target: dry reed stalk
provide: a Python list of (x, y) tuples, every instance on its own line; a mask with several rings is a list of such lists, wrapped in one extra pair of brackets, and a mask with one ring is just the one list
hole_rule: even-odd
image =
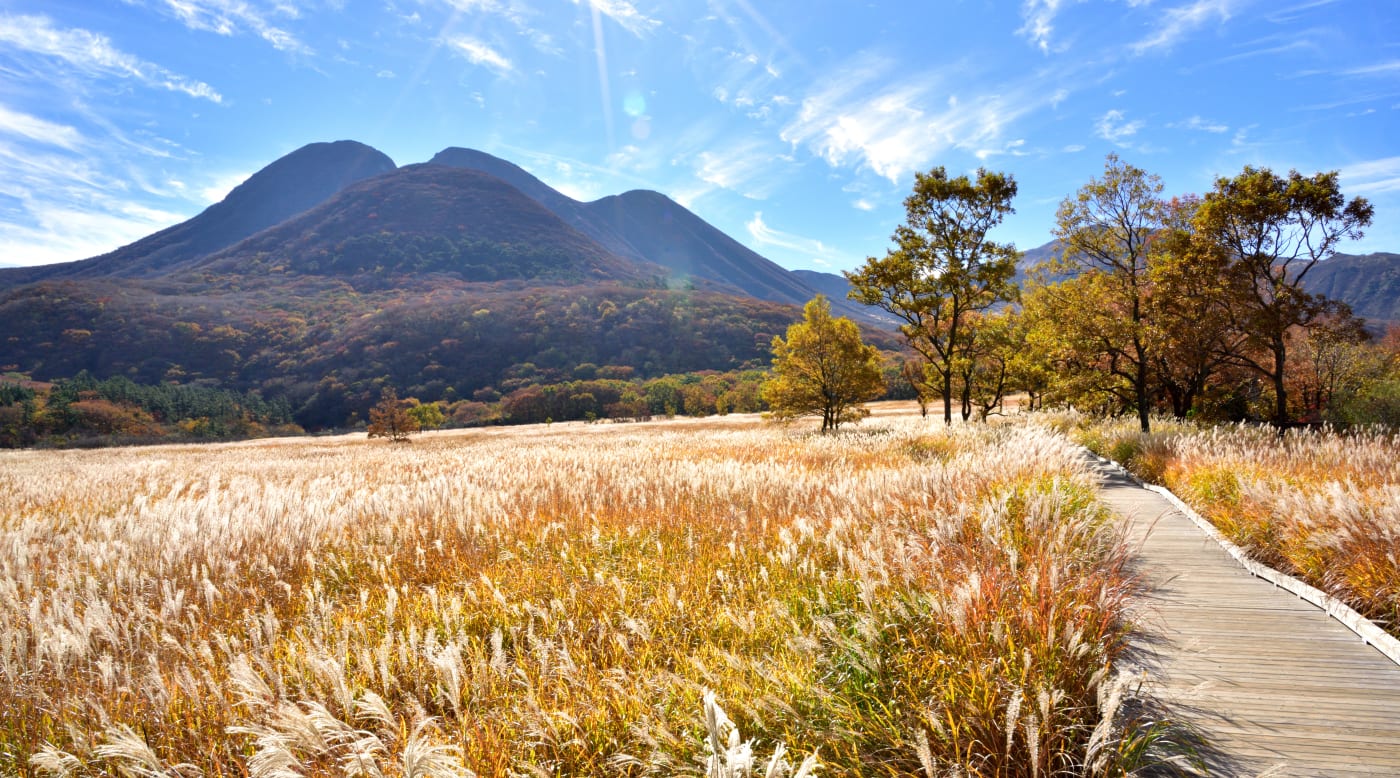
[[(700, 775), (747, 744), (753, 767), (827, 776), (956, 769), (983, 775), (1053, 775), (1112, 752), (1100, 704), (1114, 660), (1123, 647), (1131, 582), (1123, 546), (1093, 499), (1094, 483), (1066, 439), (1028, 425), (945, 429), (902, 419), (828, 437), (729, 422), (723, 425), (591, 425), (431, 436), (409, 447), (320, 440), (87, 452), (5, 452), (0, 470), (0, 772), (88, 774), (505, 776), (518, 774)], [(732, 712), (722, 744), (712, 724), (707, 762), (705, 711)], [(795, 769), (784, 753), (805, 755)]]

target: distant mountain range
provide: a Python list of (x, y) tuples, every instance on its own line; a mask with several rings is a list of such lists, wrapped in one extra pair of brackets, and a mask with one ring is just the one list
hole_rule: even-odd
[(1350, 305), (1355, 313), (1374, 325), (1387, 324), (1400, 325), (1400, 254), (1378, 252), (1364, 255), (1338, 254), (1316, 265), (1305, 279), (1305, 287), (1311, 292), (1342, 301)]

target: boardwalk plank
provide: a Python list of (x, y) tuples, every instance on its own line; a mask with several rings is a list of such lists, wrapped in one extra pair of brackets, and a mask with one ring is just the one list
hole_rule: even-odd
[(1137, 567), (1147, 583), (1133, 655), (1146, 673), (1148, 690), (1173, 708), (1175, 715), (1205, 733), (1222, 756), (1212, 764), (1217, 774), (1234, 775), (1321, 776), (1400, 775), (1400, 667), (1311, 604), (1243, 570), (1234, 559), (1161, 496), (1142, 488), (1115, 468), (1095, 464), (1104, 478), (1101, 494), (1108, 505), (1126, 520), (1130, 539), (1140, 545)]

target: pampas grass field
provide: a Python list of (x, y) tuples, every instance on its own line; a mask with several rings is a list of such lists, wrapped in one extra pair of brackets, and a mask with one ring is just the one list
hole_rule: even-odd
[(1157, 758), (1154, 724), (1133, 713), (1132, 684), (1114, 670), (1130, 627), (1128, 551), (1094, 494), (1096, 484), (1065, 437), (1028, 425), (953, 427), (879, 416), (864, 425), (829, 436), (747, 420), (531, 427), (424, 435), (408, 446), (349, 438), (89, 451), (20, 451), (0, 455), (0, 773), (26, 775), (245, 776), (822, 775), (1118, 775)]
[(1137, 431), (1136, 422), (1060, 421), (1060, 428), (1080, 425), (1079, 437), (1099, 454), (1119, 460), (1142, 478), (1167, 486), (1219, 528), (1226, 537), (1266, 564), (1295, 575), (1341, 599), (1394, 634), (1400, 637), (1400, 434), (1375, 428), (1349, 431), (1294, 429), (1281, 436), (1272, 428), (1243, 426), (1203, 428), (1161, 420), (1146, 437)]

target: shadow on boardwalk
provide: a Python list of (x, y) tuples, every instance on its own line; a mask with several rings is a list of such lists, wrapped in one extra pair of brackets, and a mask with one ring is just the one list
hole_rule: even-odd
[(1128, 522), (1129, 537), (1141, 546), (1137, 565), (1147, 587), (1128, 662), (1144, 669), (1147, 680), (1143, 688), (1161, 702), (1172, 719), (1186, 723), (1206, 739), (1199, 749), (1213, 775), (1325, 776), (1400, 775), (1400, 667), (1317, 608), (1249, 574), (1168, 501), (1094, 458), (1093, 466), (1103, 479), (1102, 498)]

